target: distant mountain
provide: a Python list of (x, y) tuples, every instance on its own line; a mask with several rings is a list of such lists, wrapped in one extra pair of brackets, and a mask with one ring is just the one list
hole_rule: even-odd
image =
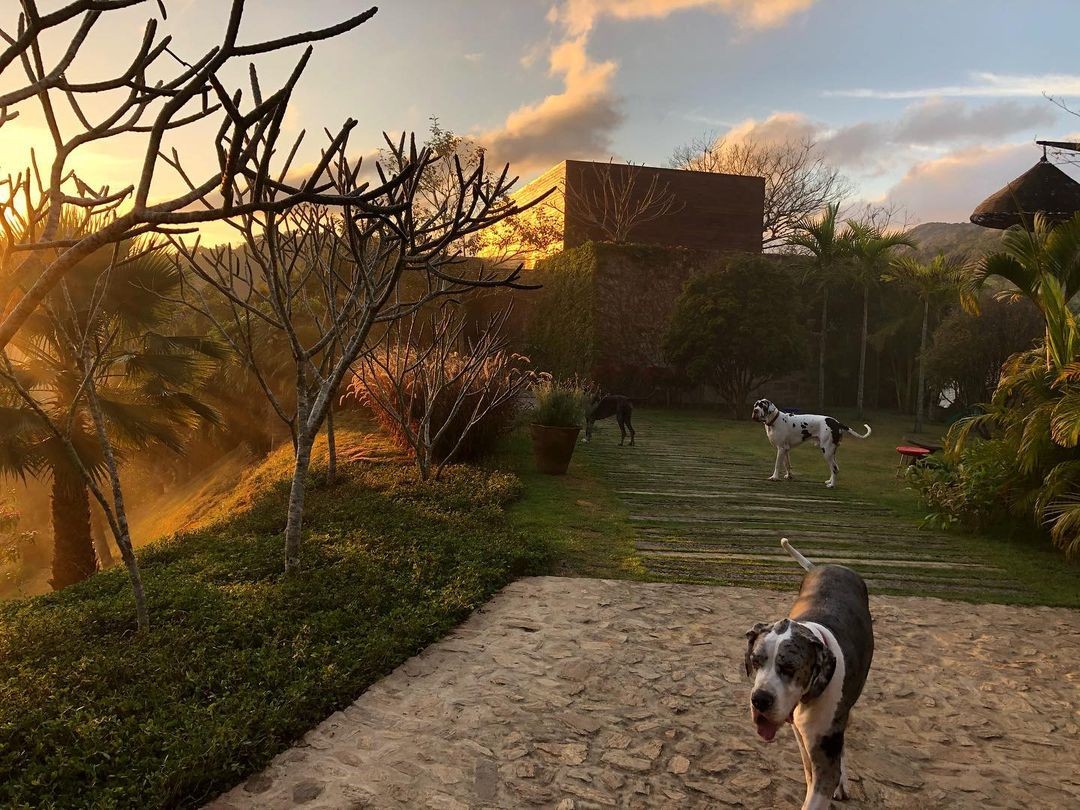
[(921, 224), (911, 229), (908, 233), (918, 246), (915, 252), (919, 259), (927, 260), (941, 252), (949, 256), (974, 259), (1000, 249), (1000, 239), (1003, 231), (985, 228), (971, 223), (951, 223), (931, 222)]

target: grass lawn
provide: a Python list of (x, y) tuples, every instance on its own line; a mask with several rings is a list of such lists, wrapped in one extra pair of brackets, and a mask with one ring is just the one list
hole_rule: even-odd
[[(153, 624), (147, 635), (135, 635), (133, 605), (124, 571), (115, 568), (56, 594), (0, 605), (0, 807), (196, 807), (261, 767), (319, 721), (354, 700), (368, 685), (457, 624), (501, 586), (522, 573), (548, 571), (549, 556), (541, 537), (514, 531), (504, 510), (521, 492), (514, 475), (451, 467), (441, 483), (418, 484), (410, 467), (394, 463), (346, 464), (335, 487), (314, 485), (309, 493), (302, 572), (286, 579), (281, 575), (288, 452), (275, 454), (241, 484), (221, 511), (233, 515), (202, 529), (139, 551)], [(347, 452), (365, 437), (344, 431), (338, 437)]]
[[(803, 503), (784, 524), (797, 546), (802, 535), (828, 535), (833, 525), (845, 523), (887, 535), (889, 547), (880, 550), (882, 556), (920, 561), (920, 578), (908, 580), (891, 574), (878, 592), (1011, 603), (1080, 607), (1080, 565), (1068, 562), (1045, 539), (1030, 529), (1003, 527), (999, 532), (976, 534), (936, 531), (924, 526), (925, 512), (914, 493), (896, 473), (899, 458), (894, 449), (905, 437), (936, 440), (941, 426), (931, 426), (919, 437), (912, 432), (912, 417), (875, 411), (859, 422), (852, 411), (837, 409), (834, 415), (862, 432), (862, 421), (870, 424), (874, 433), (868, 442), (845, 436), (839, 455), (839, 488), (830, 492), (822, 486), (828, 473), (817, 449), (806, 445), (791, 452), (796, 482), (768, 482), (775, 456), (760, 424), (726, 419), (714, 410), (673, 411), (641, 408), (634, 413), (639, 447), (617, 447), (618, 431), (613, 422), (600, 422), (592, 445), (579, 445), (565, 480), (534, 474), (527, 439), (517, 439), (508, 462), (527, 484), (525, 498), (510, 509), (516, 525), (539, 532), (558, 549), (563, 572), (573, 575), (784, 587), (795, 587), (799, 579), (784, 557), (767, 566), (757, 561), (700, 563), (725, 542), (716, 536), (741, 521), (754, 522), (765, 497), (764, 515), (790, 497)], [(971, 574), (930, 571), (933, 561), (976, 564), (999, 570), (1011, 583), (1007, 590)], [(754, 524), (769, 540), (739, 540), (746, 548), (728, 544), (724, 550), (734, 557), (776, 552), (771, 523)], [(681, 500), (678, 492), (704, 489), (733, 492), (731, 501)], [(659, 566), (648, 555), (658, 537), (669, 557)], [(854, 554), (868, 553), (868, 542), (857, 536), (845, 549)], [(816, 498), (838, 499), (828, 512), (812, 506)], [(662, 489), (653, 500), (626, 490)], [(657, 513), (654, 522), (634, 512)]]
[(508, 516), (516, 528), (552, 549), (555, 574), (608, 578), (641, 579), (647, 574), (634, 547), (632, 530), (629, 526), (627, 512), (598, 468), (592, 464), (586, 447), (579, 445), (566, 476), (554, 476), (537, 472), (533, 458), (530, 438), (526, 430), (519, 430), (510, 437), (502, 455), (494, 461), (496, 466), (512, 470), (523, 483), (523, 497), (509, 507)]

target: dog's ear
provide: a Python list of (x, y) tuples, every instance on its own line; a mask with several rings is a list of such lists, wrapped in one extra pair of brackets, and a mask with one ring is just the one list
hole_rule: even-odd
[(810, 680), (802, 699), (806, 701), (813, 700), (821, 696), (833, 676), (836, 666), (835, 656), (827, 646), (815, 637), (814, 642), (815, 661), (812, 668)]
[(747, 643), (744, 660), (745, 671), (747, 676), (751, 675), (753, 671), (751, 660), (751, 655), (756, 642), (761, 633), (769, 629), (774, 625), (764, 622), (757, 622), (746, 634)]

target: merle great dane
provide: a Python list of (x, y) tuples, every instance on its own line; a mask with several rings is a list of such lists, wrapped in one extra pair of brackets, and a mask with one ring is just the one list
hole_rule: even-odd
[(754, 420), (765, 424), (766, 434), (777, 452), (774, 471), (768, 480), (779, 480), (782, 476), (787, 479), (792, 478), (789, 454), (791, 448), (810, 440), (819, 446), (829, 469), (830, 477), (825, 483), (828, 488), (835, 487), (838, 471), (836, 453), (844, 433), (859, 439), (867, 439), (871, 434), (870, 426), (864, 424), (866, 434), (860, 434), (832, 417), (819, 415), (789, 413), (782, 411), (768, 399), (760, 399), (755, 403), (752, 414)]
[(746, 634), (745, 673), (755, 679), (750, 698), (751, 714), (759, 736), (770, 743), (783, 724), (791, 722), (800, 751), (807, 788), (802, 810), (828, 809), (832, 798), (844, 800), (849, 796), (843, 753), (845, 731), (851, 710), (862, 692), (873, 658), (874, 638), (866, 585), (859, 575), (847, 567), (836, 565), (814, 565), (782, 538), (782, 546), (806, 571), (797, 600), (786, 618), (774, 623), (758, 623)]

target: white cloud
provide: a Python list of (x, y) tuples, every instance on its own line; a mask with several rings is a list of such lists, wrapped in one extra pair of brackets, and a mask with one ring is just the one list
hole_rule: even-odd
[(509, 115), (500, 128), (480, 135), (477, 139), (487, 147), (497, 162), (510, 162), (515, 173), (528, 174), (564, 159), (602, 156), (610, 150), (612, 134), (623, 118), (611, 85), (618, 66), (613, 62), (594, 63), (587, 55), (585, 36), (564, 42), (552, 50), (550, 61), (550, 74), (563, 78), (563, 91), (548, 96), (538, 103), (523, 106)]
[(600, 18), (607, 17), (622, 20), (659, 19), (680, 11), (703, 10), (730, 14), (745, 28), (766, 28), (782, 24), (790, 17), (811, 7), (816, 0), (566, 0), (551, 9), (548, 18), (551, 22), (561, 24), (571, 37), (589, 33)]
[(1051, 74), (1029, 75), (998, 74), (989, 72), (974, 72), (968, 75), (970, 80), (967, 84), (946, 85), (915, 89), (889, 90), (866, 88), (825, 91), (824, 96), (878, 99), (914, 99), (934, 97), (1038, 97), (1044, 94), (1056, 96), (1071, 96), (1080, 95), (1080, 74)]
[[(779, 25), (795, 14), (811, 7), (817, 0), (564, 0), (552, 7), (548, 15), (549, 22), (558, 29), (559, 41), (549, 50), (549, 74), (562, 80), (562, 89), (538, 102), (524, 105), (511, 113), (500, 127), (478, 135), (476, 140), (488, 147), (495, 161), (511, 163), (516, 174), (527, 175), (566, 158), (606, 158), (611, 156), (612, 136), (624, 117), (613, 85), (618, 66), (614, 61), (595, 62), (588, 55), (589, 35), (601, 19), (636, 20), (662, 19), (676, 12), (698, 9), (730, 14), (742, 28), (759, 29)], [(541, 52), (534, 47), (523, 56), (523, 65), (529, 67)]]
[(917, 163), (885, 194), (884, 200), (907, 209), (916, 221), (966, 222), (974, 208), (983, 200), (1031, 167), (1039, 157), (1038, 151), (1027, 142), (993, 147), (975, 146), (954, 151), (937, 158)]
[(1058, 118), (1053, 106), (1045, 102), (1028, 104), (1013, 100), (1002, 100), (979, 105), (953, 99), (929, 99), (909, 105), (897, 119), (859, 122), (841, 127), (831, 127), (797, 112), (777, 112), (762, 120), (748, 119), (728, 129), (721, 137), (726, 140), (742, 141), (748, 139), (767, 142), (814, 140), (827, 161), (847, 171), (876, 177), (926, 159), (928, 152), (937, 158), (945, 148), (956, 149), (989, 141), (997, 142), (1020, 133), (1034, 138), (1039, 127), (1050, 127)]
[(1026, 103), (1011, 99), (1002, 100), (976, 107), (970, 106), (958, 99), (932, 98), (906, 108), (897, 124), (893, 139), (901, 142), (923, 144), (939, 143), (961, 138), (974, 138), (997, 139), (1019, 132), (1034, 132), (1034, 128), (1041, 126), (1052, 126), (1058, 118), (1055, 108), (1047, 102)]

